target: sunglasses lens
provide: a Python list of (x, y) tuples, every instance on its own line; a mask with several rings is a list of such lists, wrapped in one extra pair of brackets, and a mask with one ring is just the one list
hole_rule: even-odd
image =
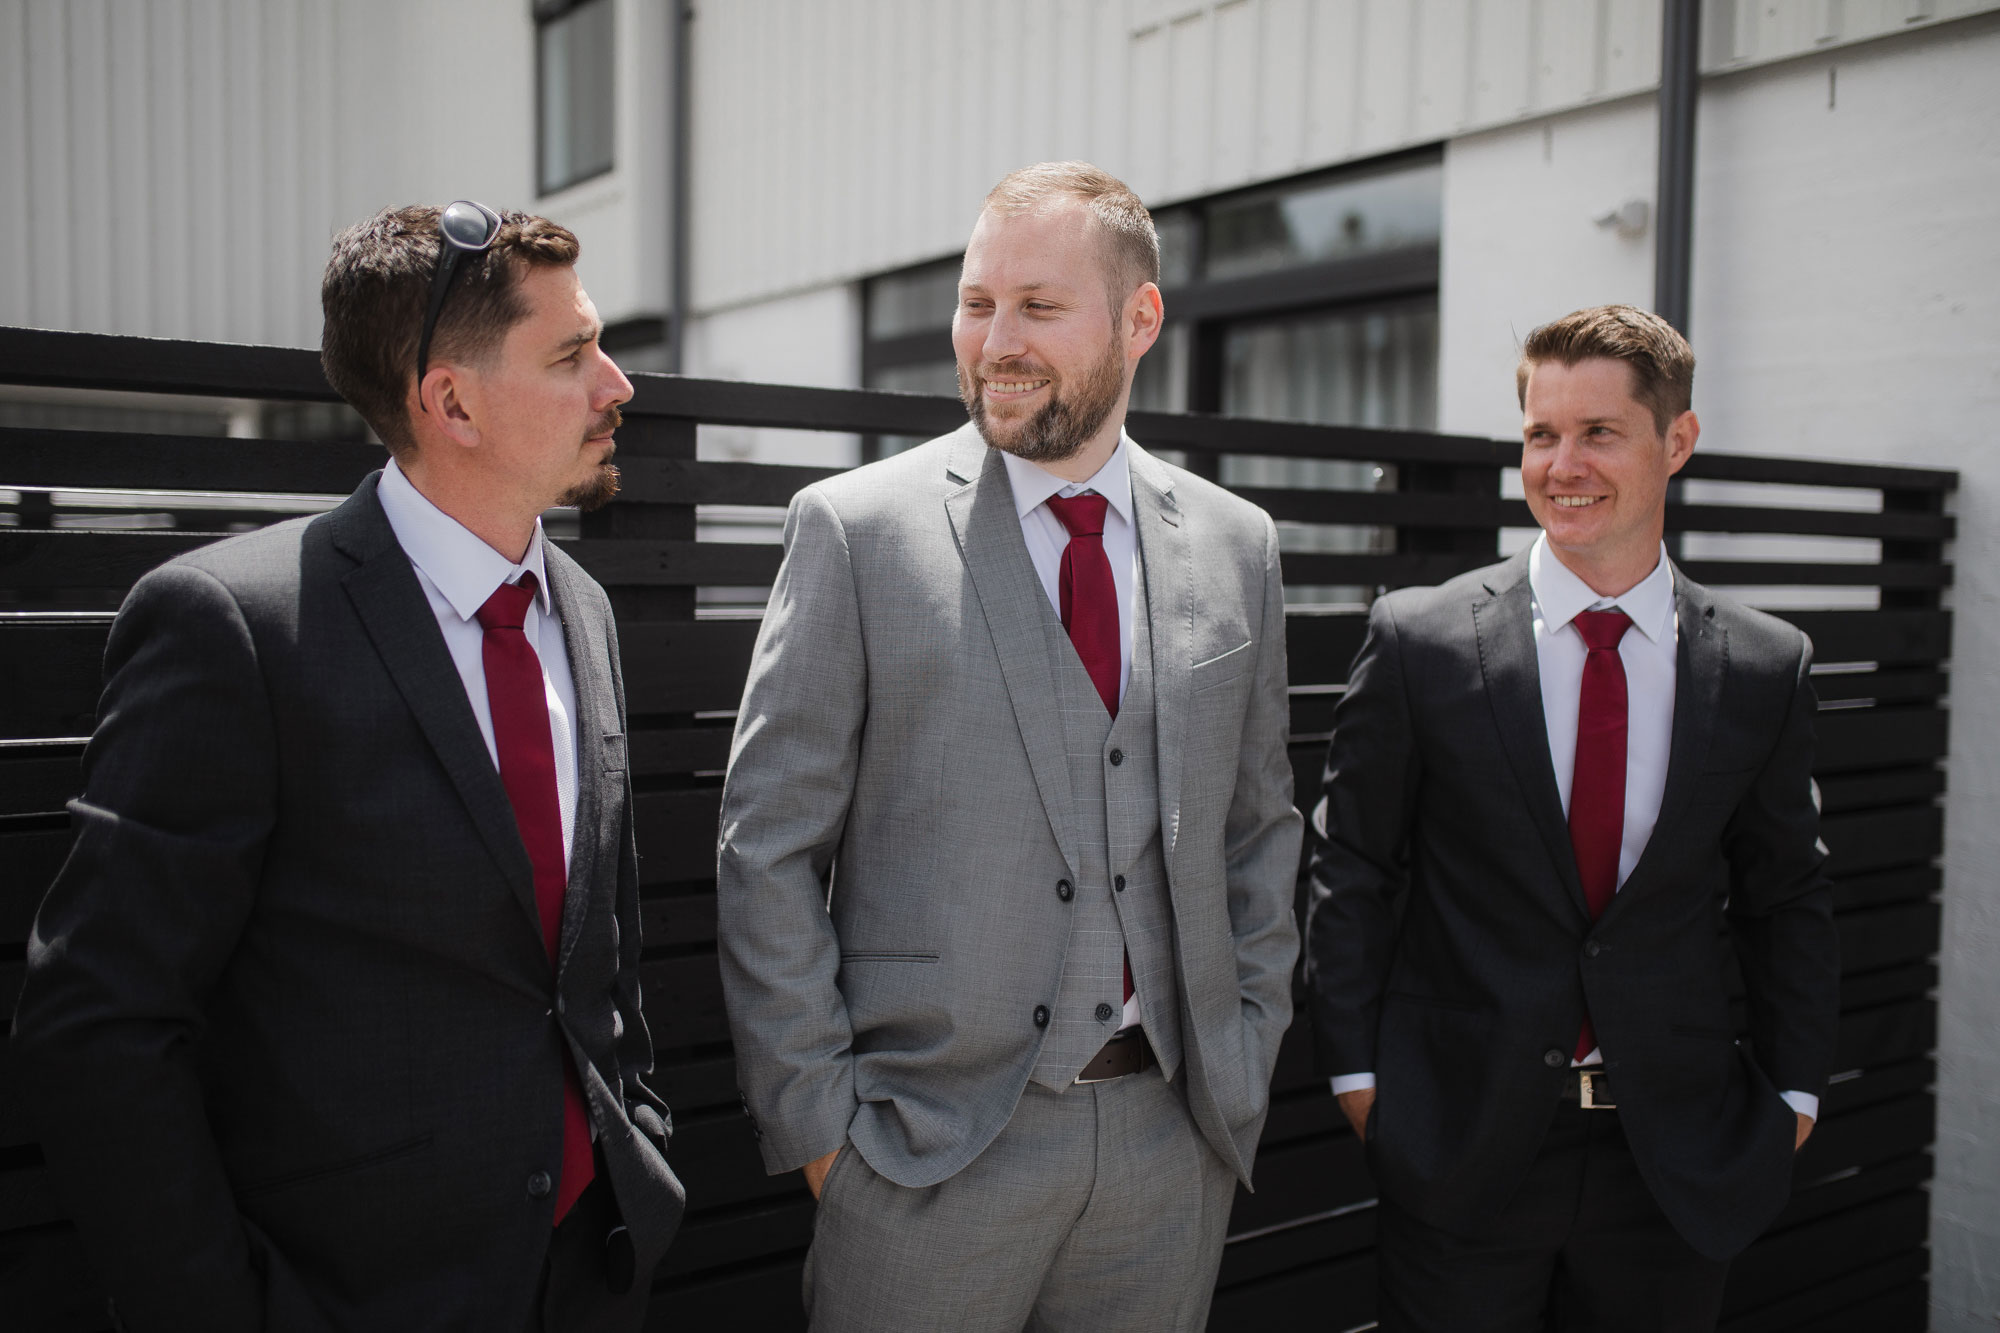
[(483, 249), (491, 242), (498, 228), (494, 219), (469, 202), (459, 201), (448, 206), (442, 213), (439, 224), (441, 233), (454, 245), (467, 249)]

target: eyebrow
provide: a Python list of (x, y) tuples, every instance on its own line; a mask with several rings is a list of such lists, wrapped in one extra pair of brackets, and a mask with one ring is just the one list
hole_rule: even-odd
[(556, 345), (557, 349), (565, 353), (596, 340), (601, 336), (603, 325), (599, 323), (586, 329), (578, 331)]

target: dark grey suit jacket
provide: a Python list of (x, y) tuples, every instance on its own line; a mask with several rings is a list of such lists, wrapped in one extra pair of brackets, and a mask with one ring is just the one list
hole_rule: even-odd
[[(1589, 918), (1548, 753), (1524, 554), (1432, 589), (1403, 589), (1379, 600), (1335, 722), (1315, 840), (1307, 956), (1319, 1060), (1328, 1074), (1374, 1070), (1379, 1084), (1369, 1155), (1383, 1191), (1434, 1225), (1462, 1230), (1493, 1216), (1521, 1181), (1548, 1127), (1587, 1000), (1636, 1163), (1664, 1212), (1695, 1249), (1718, 1259), (1737, 1253), (1769, 1224), (1788, 1198), (1796, 1118), (1776, 1088), (1819, 1092), (1831, 1072), (1838, 1013), (1838, 953), (1810, 780), (1814, 715), (1809, 642), (1794, 628), (1674, 575), (1679, 635), (1673, 738), (1660, 816), (1642, 858), (1600, 919)], [(1729, 996), (1732, 954), (1747, 986), (1748, 1038), (1739, 1044)]]
[[(664, 1158), (667, 1109), (640, 1081), (652, 1058), (640, 1007), (637, 880), (615, 628), (604, 592), (552, 545), (545, 558), (552, 604), (563, 619), (578, 702), (578, 806), (557, 981), (552, 978), (535, 908), (531, 870), (505, 793), (426, 598), (380, 507), (372, 476), (337, 510), (216, 544), (153, 571), (133, 589), (111, 633), (98, 728), (87, 751), (85, 794), (71, 806), (79, 838), (37, 918), (14, 1036), (48, 1155), (93, 1261), (131, 1329), (273, 1330), (508, 1329), (522, 1326), (550, 1238), (552, 1201), (529, 1181), (560, 1163), (562, 1052), (574, 1057), (614, 1193), (635, 1245), (641, 1290), (679, 1222), (682, 1192)], [(607, 1292), (584, 1292), (578, 1319), (614, 1304)]]

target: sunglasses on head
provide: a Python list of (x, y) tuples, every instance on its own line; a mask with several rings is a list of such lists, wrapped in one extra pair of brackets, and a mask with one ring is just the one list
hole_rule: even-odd
[(440, 245), (426, 312), (423, 321), (417, 359), (417, 374), (419, 387), (427, 370), (429, 349), (439, 313), (464, 254), (484, 252), (495, 243), (504, 224), (498, 213), (482, 204), (460, 199), (444, 207), (439, 218)]

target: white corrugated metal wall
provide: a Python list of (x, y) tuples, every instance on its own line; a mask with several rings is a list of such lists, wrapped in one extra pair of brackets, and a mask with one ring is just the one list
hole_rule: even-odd
[[(1197, 196), (1648, 90), (1657, 81), (1661, 0), (1025, 0), (1004, 10), (953, 0), (741, 0), (700, 7), (695, 25), (694, 306), (711, 311), (945, 255), (961, 245), (984, 191), (1004, 172), (1034, 160), (1082, 156), (1118, 173), (1153, 204)], [(1712, 70), (1757, 64), (1999, 7), (1993, 0), (1707, 0), (1705, 63)]]

